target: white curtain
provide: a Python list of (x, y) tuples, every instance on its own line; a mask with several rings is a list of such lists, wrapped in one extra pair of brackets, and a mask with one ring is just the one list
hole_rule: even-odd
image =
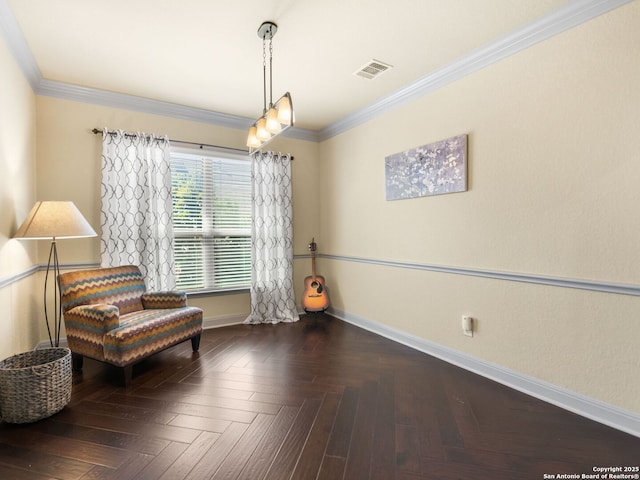
[(291, 322), (300, 320), (296, 309), (293, 282), (293, 216), (291, 185), (291, 155), (278, 154), (271, 152), (259, 152), (252, 155), (252, 199), (253, 203), (252, 236), (252, 272), (251, 295), (251, 314), (244, 323), (268, 323)]
[(131, 264), (139, 266), (149, 290), (167, 290), (175, 288), (170, 159), (168, 138), (138, 133), (128, 133), (121, 131), (108, 131), (104, 129), (103, 138), (101, 194), (102, 198), (101, 215), (101, 263), (103, 267)]

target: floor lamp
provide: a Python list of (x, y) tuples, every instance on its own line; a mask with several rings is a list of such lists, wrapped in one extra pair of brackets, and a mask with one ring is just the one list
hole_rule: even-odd
[[(90, 225), (82, 215), (72, 201), (38, 201), (33, 207), (28, 216), (19, 228), (14, 237), (20, 239), (44, 239), (51, 240), (51, 244), (46, 272), (44, 288), (44, 314), (51, 347), (59, 347), (62, 312), (57, 278), (60, 271), (56, 243), (57, 239), (92, 237), (97, 235)], [(49, 281), (49, 274), (53, 270), (54, 294), (55, 309), (52, 328), (50, 325), (47, 308), (47, 289)]]

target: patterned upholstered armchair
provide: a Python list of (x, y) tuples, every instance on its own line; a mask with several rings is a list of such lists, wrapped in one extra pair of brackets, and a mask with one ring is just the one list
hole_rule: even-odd
[(189, 339), (194, 352), (198, 350), (202, 330), (203, 314), (201, 309), (187, 306), (185, 293), (177, 291), (157, 292), (147, 292), (144, 280), (138, 266), (123, 266), (63, 273), (58, 276), (67, 340), (72, 354), (74, 371), (82, 370), (84, 356), (124, 368), (125, 386), (131, 382), (133, 364), (148, 356)]

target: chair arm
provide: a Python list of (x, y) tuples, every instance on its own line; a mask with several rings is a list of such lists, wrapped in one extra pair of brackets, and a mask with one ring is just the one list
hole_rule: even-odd
[(65, 312), (64, 317), (67, 330), (72, 329), (87, 330), (96, 333), (104, 333), (119, 327), (120, 312), (118, 307), (112, 305), (100, 304), (94, 304), (92, 305), (79, 305)]
[(162, 309), (181, 308), (187, 306), (187, 296), (185, 292), (179, 291), (164, 291), (162, 292), (148, 292), (143, 294), (141, 298), (144, 309)]

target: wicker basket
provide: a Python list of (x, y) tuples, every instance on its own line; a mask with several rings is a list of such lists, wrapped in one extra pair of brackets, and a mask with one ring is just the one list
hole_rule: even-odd
[(68, 348), (48, 348), (26, 352), (12, 356), (0, 362), (0, 419), (10, 423), (24, 423), (33, 422), (50, 416), (61, 410), (69, 401), (71, 396), (72, 378), (71, 353)]

